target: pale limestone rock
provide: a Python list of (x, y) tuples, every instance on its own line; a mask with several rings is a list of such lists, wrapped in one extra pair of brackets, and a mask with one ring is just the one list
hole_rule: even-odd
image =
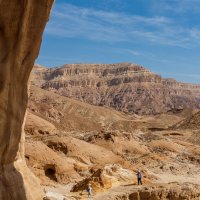
[(134, 177), (133, 172), (127, 169), (122, 168), (121, 165), (117, 164), (110, 164), (112, 165), (107, 165), (103, 168), (102, 169), (98, 169), (92, 176), (83, 180), (79, 182), (72, 188), (72, 192), (82, 191), (86, 189), (88, 184), (90, 183), (92, 186), (94, 192), (96, 193), (104, 191), (109, 189), (115, 186), (115, 187), (122, 184), (129, 184), (133, 182)]
[(27, 103), (28, 96), (27, 93), (27, 84), (30, 72), (39, 51), (43, 31), (49, 16), (53, 0), (0, 0), (0, 106), (0, 186), (0, 199), (5, 200), (23, 200), (27, 199), (32, 200), (38, 200), (42, 198), (38, 181), (28, 169), (24, 160), (24, 152), (23, 147), (24, 143), (23, 130), (23, 124)]

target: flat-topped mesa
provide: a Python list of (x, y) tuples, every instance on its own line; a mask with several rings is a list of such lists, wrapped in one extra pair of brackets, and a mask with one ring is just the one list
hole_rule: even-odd
[(123, 74), (125, 75), (128, 73), (151, 73), (148, 70), (138, 65), (129, 63), (120, 63), (116, 64), (68, 64), (61, 66), (63, 67), (56, 68), (52, 68), (48, 71), (52, 71), (55, 72), (51, 75), (56, 76), (61, 75), (68, 76), (72, 76), (88, 74), (92, 74), (95, 76), (101, 76), (106, 77), (112, 75), (119, 75)]
[(0, 106), (0, 176), (0, 200), (42, 200), (42, 191), (37, 180), (27, 167), (24, 158), (24, 136), (23, 125), (25, 112), (26, 110), (28, 97), (27, 92), (27, 84), (32, 67), (39, 51), (43, 31), (48, 20), (53, 0), (0, 0)]
[[(40, 83), (42, 78), (46, 83), (41, 84), (43, 88), (50, 87), (56, 87), (60, 84), (61, 87), (65, 85), (70, 85), (83, 86), (87, 85), (94, 86), (101, 84), (106, 85), (110, 85), (131, 82), (150, 82), (154, 81), (159, 82), (161, 81), (161, 77), (138, 65), (129, 63), (121, 63), (117, 64), (70, 64), (57, 68), (52, 68), (44, 70), (44, 68), (38, 67), (36, 66), (33, 71), (33, 83), (38, 85), (38, 80)], [(34, 81), (35, 78), (37, 81)]]
[[(57, 89), (57, 82), (62, 83), (61, 86), (64, 84), (71, 85), (75, 84), (81, 86), (81, 84), (86, 85), (81, 81), (84, 80), (90, 83), (90, 79), (94, 83), (94, 80), (98, 83), (100, 79), (103, 84), (109, 85), (118, 85), (123, 83), (138, 82), (145, 82), (160, 83), (166, 86), (179, 88), (182, 89), (200, 89), (200, 85), (196, 84), (183, 83), (179, 82), (172, 78), (164, 79), (162, 77), (139, 65), (130, 63), (118, 63), (116, 64), (66, 64), (61, 67), (51, 68), (46, 68), (42, 66), (38, 65), (34, 66), (33, 73), (34, 77), (32, 81), (33, 83), (41, 86), (44, 88), (52, 87), (52, 89), (55, 85)], [(42, 79), (44, 84), (39, 84), (38, 81), (41, 82)], [(91, 85), (97, 86), (93, 84)]]
[(159, 75), (156, 74), (137, 64), (125, 63), (119, 63), (117, 64), (68, 64), (61, 67), (54, 68), (50, 68), (45, 71), (39, 72), (36, 67), (33, 73), (40, 73), (38, 77), (34, 76), (32, 83), (39, 86), (44, 89), (51, 90), (64, 96), (77, 99), (95, 105), (114, 107), (115, 109), (126, 112), (140, 114), (151, 114), (164, 113), (170, 111), (175, 111), (183, 109), (187, 107), (196, 108), (200, 108), (200, 85), (181, 83), (173, 79), (164, 79)]

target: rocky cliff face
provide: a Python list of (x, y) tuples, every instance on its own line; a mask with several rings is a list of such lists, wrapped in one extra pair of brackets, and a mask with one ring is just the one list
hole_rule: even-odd
[(27, 93), (27, 82), (34, 62), (38, 54), (42, 35), (45, 25), (48, 19), (53, 0), (14, 0), (10, 1), (4, 0), (0, 0), (0, 106), (0, 176), (0, 199), (5, 200), (23, 200), (28, 199), (33, 200), (37, 200), (41, 199), (41, 191), (37, 180), (28, 169), (24, 160), (24, 150), (23, 128), (23, 124), (27, 103), (28, 96)]
[(94, 105), (113, 107), (116, 109), (124, 112), (140, 114), (154, 114), (172, 111), (175, 112), (183, 109), (187, 107), (196, 108), (200, 108), (200, 86), (190, 84), (180, 83), (172, 79), (164, 79), (160, 76), (155, 74), (144, 68), (138, 65), (129, 63), (121, 63), (117, 64), (75, 64), (67, 65), (57, 68), (46, 69), (42, 67), (34, 67), (32, 83), (47, 90), (52, 90), (64, 96), (77, 99)]

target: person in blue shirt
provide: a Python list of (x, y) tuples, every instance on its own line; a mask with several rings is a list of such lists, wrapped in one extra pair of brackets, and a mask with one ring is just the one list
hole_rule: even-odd
[(138, 170), (137, 175), (138, 185), (141, 184), (142, 186), (142, 174), (140, 170)]

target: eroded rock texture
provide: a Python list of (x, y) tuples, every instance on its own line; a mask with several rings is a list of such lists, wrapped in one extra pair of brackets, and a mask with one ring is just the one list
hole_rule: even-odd
[(52, 68), (48, 69), (40, 66), (36, 66), (33, 71), (32, 84), (39, 86), (44, 89), (53, 91), (63, 96), (77, 99), (93, 105), (111, 107), (122, 112), (140, 114), (156, 114), (170, 112), (178, 112), (187, 108), (200, 108), (200, 86), (198, 85), (183, 83), (178, 82), (172, 79), (164, 79), (159, 75), (153, 73), (147, 69), (138, 65), (129, 63), (119, 63), (117, 64), (73, 64), (63, 65), (62, 67)]
[(28, 199), (33, 200), (41, 199), (41, 193), (40, 188), (36, 179), (27, 168), (24, 160), (23, 149), (23, 124), (27, 103), (27, 83), (29, 75), (39, 50), (43, 31), (49, 16), (53, 0), (0, 0), (0, 186), (0, 199), (5, 200), (21, 200)]

